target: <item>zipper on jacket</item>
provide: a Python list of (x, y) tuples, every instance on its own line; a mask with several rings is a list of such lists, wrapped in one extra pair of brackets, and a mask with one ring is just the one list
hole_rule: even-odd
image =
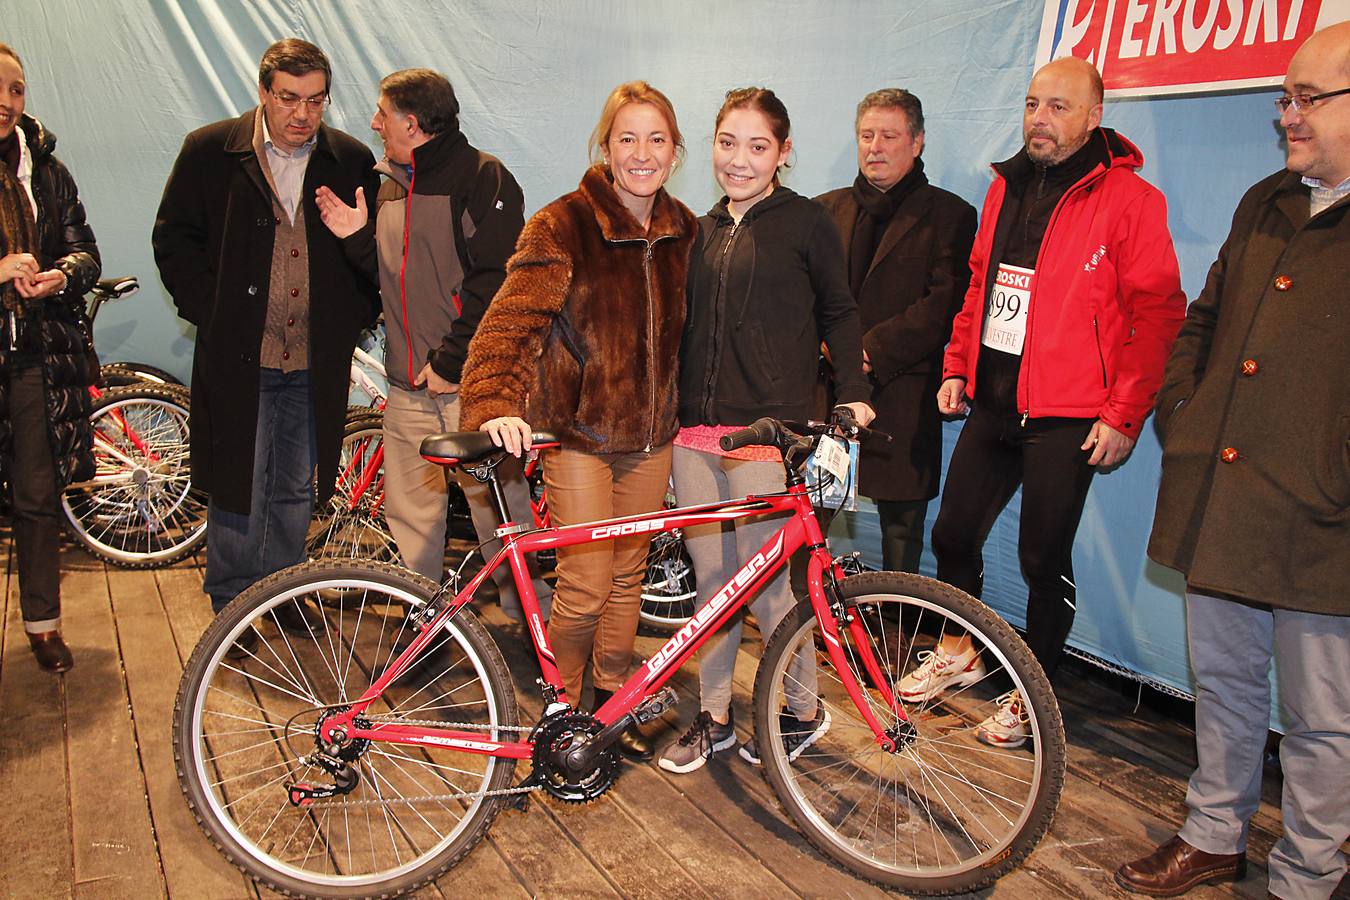
[(1096, 346), (1098, 353), (1101, 371), (1103, 388), (1108, 389), (1107, 379), (1107, 375), (1100, 335), (1098, 321), (1095, 312), (1092, 316), (1092, 322)]
[(649, 385), (649, 419), (648, 440), (643, 452), (650, 452), (654, 443), (656, 406), (656, 355), (655, 346), (656, 334), (655, 319), (656, 311), (651, 289), (650, 266), (653, 259), (653, 247), (656, 242), (674, 237), (674, 235), (661, 235), (652, 240), (643, 238), (615, 240), (611, 243), (642, 243), (644, 247), (643, 265), (645, 296), (647, 308), (647, 326), (648, 346), (646, 363)]
[(645, 290), (648, 310), (647, 323), (648, 356), (649, 408), (649, 422), (648, 439), (644, 452), (651, 452), (654, 439), (656, 406), (655, 361), (655, 310), (652, 296), (650, 270), (653, 257), (653, 241), (647, 240), (645, 246), (643, 265)]
[[(402, 256), (399, 277), (399, 285), (403, 325), (408, 355), (408, 374), (410, 390), (416, 390), (416, 380), (413, 368), (413, 348), (408, 318), (405, 281), (408, 258), (411, 222), (411, 208), (416, 175), (415, 152), (410, 154), (410, 175), (405, 204), (405, 219), (402, 244)], [(455, 213), (452, 207), (451, 214)]]
[[(1053, 233), (1054, 225), (1062, 209), (1071, 196), (1095, 183), (1111, 170), (1109, 163), (1100, 174), (1095, 174), (1095, 169), (1068, 189), (1057, 204), (1047, 225), (1036, 259), (1036, 272), (1041, 272), (1047, 239)], [(1029, 350), (1033, 332), (1034, 318), (1038, 305), (1032, 302), (1029, 309), (1023, 349), (1023, 367), (1027, 376), (1026, 383), (1027, 403), (1022, 412), (1023, 427), (1030, 415), (1030, 358)], [(1019, 376), (1019, 394), (1022, 386), (1022, 380)]]
[(702, 424), (708, 423), (712, 416), (714, 389), (717, 379), (720, 361), (721, 345), (720, 335), (728, 266), (728, 261), (732, 247), (737, 237), (740, 221), (734, 221), (721, 252), (719, 261), (717, 290), (713, 299), (711, 339), (710, 353), (706, 373), (705, 391), (702, 415)]

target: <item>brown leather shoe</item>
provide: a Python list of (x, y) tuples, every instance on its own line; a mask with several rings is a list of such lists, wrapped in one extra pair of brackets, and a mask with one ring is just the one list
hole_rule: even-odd
[(1210, 854), (1195, 848), (1176, 836), (1156, 849), (1152, 854), (1121, 866), (1115, 873), (1115, 882), (1127, 891), (1160, 897), (1170, 897), (1182, 895), (1198, 885), (1238, 881), (1246, 877), (1246, 864), (1245, 853), (1231, 854)]
[(57, 630), (38, 633), (27, 633), (31, 648), (38, 663), (44, 669), (59, 673), (67, 671), (74, 666), (73, 656)]

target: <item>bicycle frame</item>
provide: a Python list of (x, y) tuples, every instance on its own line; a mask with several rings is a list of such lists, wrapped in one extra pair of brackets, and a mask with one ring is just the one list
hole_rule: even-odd
[[(470, 732), (390, 723), (361, 728), (354, 721), (410, 666), (459, 610), (472, 600), (478, 588), (503, 563), (510, 566), (545, 682), (553, 688), (560, 703), (568, 703), (524, 556), (529, 553), (639, 534), (648, 534), (775, 513), (790, 513), (790, 518), (697, 613), (639, 668), (594, 715), (603, 727), (630, 713), (642, 700), (654, 693), (803, 546), (809, 547), (808, 584), (810, 601), (836, 674), (882, 748), (893, 753), (898, 741), (878, 721), (846, 658), (836, 622), (836, 612), (826, 594), (824, 573), (834, 565), (805, 487), (797, 483), (781, 494), (753, 495), (740, 499), (567, 526), (511, 533), (515, 523), (503, 524), (503, 546), (445, 607), (435, 611), (414, 640), (350, 708), (325, 720), (320, 740), (327, 742), (338, 729), (349, 739), (450, 747), (468, 752), (505, 758), (530, 759), (534, 747), (531, 741), (501, 741), (485, 737), (481, 731)], [(909, 719), (869, 649), (863, 625), (845, 611), (843, 616), (868, 679), (902, 723)]]

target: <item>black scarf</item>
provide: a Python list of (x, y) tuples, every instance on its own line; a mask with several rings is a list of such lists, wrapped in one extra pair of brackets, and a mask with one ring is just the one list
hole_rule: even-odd
[(859, 208), (849, 249), (849, 280), (851, 292), (857, 297), (887, 226), (904, 199), (917, 187), (927, 182), (921, 157), (916, 158), (912, 169), (887, 191), (883, 192), (872, 185), (860, 171), (852, 187), (854, 198)]

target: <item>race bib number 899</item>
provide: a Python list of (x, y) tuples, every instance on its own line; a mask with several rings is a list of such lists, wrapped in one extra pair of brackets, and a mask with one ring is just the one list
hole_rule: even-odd
[(1025, 338), (1031, 294), (1031, 282), (1035, 270), (1001, 263), (997, 269), (995, 285), (989, 293), (983, 323), (981, 343), (989, 348), (1016, 355), (1021, 355)]

